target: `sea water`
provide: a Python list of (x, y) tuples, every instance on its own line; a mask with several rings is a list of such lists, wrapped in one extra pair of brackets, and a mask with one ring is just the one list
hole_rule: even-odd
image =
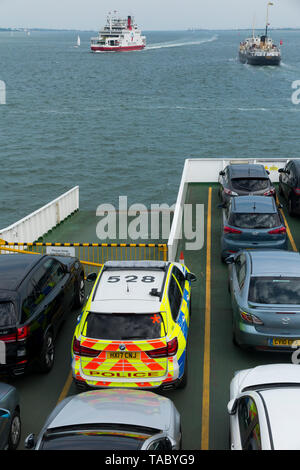
[(81, 47), (75, 48), (78, 32), (56, 32), (34, 31), (28, 36), (22, 32), (0, 32), (0, 81), (5, 84), (6, 101), (0, 105), (0, 145), (1, 167), (0, 202), (0, 228), (5, 227), (23, 217), (76, 185), (80, 185), (80, 209), (96, 211), (98, 204), (109, 203), (117, 206), (119, 196), (128, 196), (128, 204), (141, 203), (146, 205), (166, 203), (170, 205), (175, 202), (185, 158), (254, 157), (282, 157), (291, 158), (300, 156), (299, 137), (300, 104), (292, 101), (293, 83), (300, 79), (300, 31), (271, 31), (275, 42), (283, 41), (282, 51), (283, 61), (280, 67), (252, 67), (238, 62), (238, 45), (251, 32), (243, 31), (191, 31), (145, 32), (148, 46), (144, 51), (125, 53), (93, 54), (89, 52), (90, 38), (95, 32), (80, 32)]

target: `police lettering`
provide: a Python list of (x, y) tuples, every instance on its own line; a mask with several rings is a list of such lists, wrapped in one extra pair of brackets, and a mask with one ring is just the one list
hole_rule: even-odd
[[(157, 376), (157, 372), (128, 372), (125, 377), (128, 378), (138, 378), (153, 377)], [(104, 372), (90, 371), (90, 375), (95, 375), (104, 377), (108, 378), (113, 377), (120, 377), (124, 378), (124, 373), (122, 372), (109, 372), (111, 371)]]

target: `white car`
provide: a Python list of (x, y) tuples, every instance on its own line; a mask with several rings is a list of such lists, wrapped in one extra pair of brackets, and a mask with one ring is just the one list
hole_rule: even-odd
[(230, 442), (231, 450), (300, 450), (299, 430), (300, 414), (300, 367), (296, 364), (274, 364), (272, 365), (265, 365), (237, 372), (231, 382), (230, 389), (230, 400), (227, 407), (230, 418)]
[(95, 390), (68, 397), (59, 403), (54, 409), (46, 421), (37, 439), (31, 433), (26, 439), (24, 447), (37, 450), (112, 450), (117, 451), (154, 450), (163, 452), (181, 449), (181, 422), (180, 415), (172, 401), (166, 397), (161, 396), (149, 391), (118, 389), (107, 389), (105, 390)]

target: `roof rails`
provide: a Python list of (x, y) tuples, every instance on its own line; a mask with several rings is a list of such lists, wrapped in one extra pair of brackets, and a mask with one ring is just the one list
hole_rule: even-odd
[(104, 264), (103, 269), (104, 270), (119, 270), (126, 269), (155, 270), (161, 270), (165, 271), (168, 267), (169, 263), (162, 261), (146, 261), (142, 260), (144, 261), (108, 261)]

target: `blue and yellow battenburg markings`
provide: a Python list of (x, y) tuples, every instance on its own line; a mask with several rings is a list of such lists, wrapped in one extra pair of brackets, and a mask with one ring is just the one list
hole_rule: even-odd
[[(117, 387), (134, 388), (141, 387), (150, 388), (157, 387), (164, 383), (171, 382), (183, 376), (185, 367), (187, 341), (190, 318), (189, 314), (191, 287), (189, 280), (185, 282), (183, 291), (176, 278), (175, 279), (183, 298), (179, 315), (177, 321), (173, 320), (168, 299), (167, 288), (170, 279), (172, 266), (170, 266), (166, 282), (165, 294), (160, 307), (160, 312), (151, 315), (151, 322), (161, 322), (161, 338), (154, 340), (136, 341), (106, 341), (84, 337), (84, 325), (89, 308), (94, 289), (86, 306), (77, 323), (74, 337), (81, 340), (81, 345), (100, 351), (96, 358), (84, 357), (73, 354), (73, 375), (77, 380), (86, 381), (89, 385), (97, 387)], [(175, 356), (159, 358), (149, 357), (146, 352), (165, 347), (167, 340), (165, 336), (164, 325), (173, 333), (168, 338), (169, 342), (176, 336), (178, 341), (178, 349)], [(118, 351), (121, 342), (126, 345), (126, 351), (139, 351), (139, 361), (130, 358), (120, 359), (108, 353), (112, 351)], [(184, 273), (189, 271), (183, 267)], [(84, 377), (80, 376), (82, 371)]]

